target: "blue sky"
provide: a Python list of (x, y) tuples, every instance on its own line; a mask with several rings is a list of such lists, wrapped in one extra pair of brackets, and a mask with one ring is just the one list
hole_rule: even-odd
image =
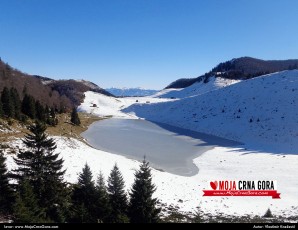
[(25, 0), (0, 0), (0, 58), (14, 67), (31, 74), (37, 74), (58, 79), (69, 78), (90, 80), (103, 87), (134, 87), (139, 86), (147, 88), (160, 89), (179, 78), (185, 78), (196, 77), (208, 71), (220, 62), (243, 56), (249, 56), (265, 59), (291, 59), (298, 58), (298, 0), (292, 0)]

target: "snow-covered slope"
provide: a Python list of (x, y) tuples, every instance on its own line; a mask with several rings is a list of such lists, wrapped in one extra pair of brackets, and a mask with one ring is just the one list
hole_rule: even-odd
[[(197, 95), (174, 100), (148, 97), (118, 99), (93, 92), (86, 92), (84, 101), (78, 109), (102, 116), (111, 115), (124, 118), (137, 117), (143, 117), (147, 119), (221, 136), (246, 143), (243, 148), (235, 148), (217, 147), (197, 157), (194, 162), (199, 169), (199, 173), (191, 177), (184, 177), (153, 169), (153, 181), (157, 187), (157, 192), (153, 195), (163, 202), (179, 207), (182, 211), (195, 211), (195, 207), (200, 207), (203, 211), (215, 214), (221, 213), (235, 215), (263, 215), (268, 208), (276, 215), (298, 215), (298, 190), (297, 173), (298, 155), (287, 155), (283, 153), (298, 153), (298, 111), (297, 107), (298, 99), (298, 70), (295, 71), (287, 71), (264, 76), (225, 87), (206, 91)], [(57, 150), (65, 160), (66, 180), (70, 182), (76, 182), (78, 174), (87, 161), (95, 177), (101, 170), (107, 178), (114, 164), (117, 163), (124, 177), (127, 191), (129, 190), (134, 179), (134, 173), (140, 162), (92, 148), (77, 140), (56, 136)], [(210, 189), (209, 180), (276, 180), (278, 184), (277, 190), (281, 193), (281, 199), (273, 199), (269, 197), (203, 197), (202, 189)], [(7, 164), (10, 170), (14, 168), (13, 155), (7, 154), (8, 159)], [(20, 141), (15, 141), (14, 146), (22, 146)], [(283, 154), (270, 154), (279, 151)], [(130, 115), (123, 113), (130, 111)]]
[[(224, 87), (211, 87), (206, 84), (196, 88), (195, 94), (191, 94), (192, 88), (187, 89), (174, 99), (145, 97), (141, 98), (125, 98), (117, 99), (91, 92), (86, 92), (84, 102), (79, 109), (101, 115), (112, 115), (118, 117), (141, 117), (146, 119), (207, 133), (243, 142), (245, 145), (241, 148), (232, 148), (216, 147), (200, 156), (193, 161), (199, 167), (199, 173), (192, 177), (183, 177), (153, 170), (153, 180), (157, 187), (156, 196), (163, 202), (175, 205), (186, 211), (194, 210), (198, 205), (203, 210), (214, 214), (221, 213), (239, 215), (249, 214), (254, 215), (263, 215), (269, 207), (274, 214), (289, 215), (297, 215), (298, 207), (297, 190), (298, 186), (296, 178), (298, 161), (297, 155), (285, 155), (289, 153), (298, 153), (298, 70), (293, 70), (263, 76), (250, 80), (240, 82)], [(62, 140), (58, 141), (59, 152), (63, 153), (67, 169), (67, 176), (69, 181), (73, 181), (85, 162), (89, 163), (95, 175), (101, 168), (107, 176), (114, 162), (117, 162), (123, 174), (129, 189), (133, 179), (133, 173), (137, 166), (137, 162), (120, 156), (93, 149), (73, 140)], [(208, 188), (208, 180), (277, 180), (278, 184), (277, 190), (281, 193), (281, 199), (276, 199), (260, 197), (241, 197), (237, 198), (217, 197), (202, 197), (202, 189)], [(97, 107), (92, 107), (95, 102)], [(278, 152), (281, 154), (271, 154)]]
[(107, 91), (116, 96), (120, 96), (129, 97), (134, 96), (132, 97), (141, 96), (149, 96), (154, 94), (158, 92), (158, 90), (144, 89), (139, 87), (137, 88), (115, 88), (114, 87), (105, 89)]
[(180, 89), (165, 89), (161, 91), (154, 95), (154, 97), (169, 98), (185, 98), (187, 97), (200, 95), (205, 93), (225, 87), (236, 83), (240, 82), (240, 80), (234, 80), (217, 77), (218, 78), (212, 77), (211, 77), (207, 83), (204, 83), (203, 81), (195, 83), (192, 85), (188, 87)]
[(294, 153), (298, 153), (298, 70), (292, 70), (266, 75), (205, 93), (200, 95), (162, 103), (134, 105), (124, 110), (124, 112), (129, 112), (139, 117), (168, 124), (223, 137), (251, 144), (257, 150), (275, 152)]
[[(282, 156), (284, 155), (274, 155), (262, 153), (252, 153), (242, 150), (217, 147), (194, 159), (194, 162), (200, 170), (197, 175), (190, 177), (184, 177), (152, 169), (153, 181), (158, 190), (153, 194), (162, 202), (179, 208), (183, 211), (196, 211), (197, 207), (206, 212), (216, 215), (220, 213), (232, 215), (263, 215), (269, 207), (274, 215), (293, 216), (298, 215), (298, 205), (297, 192), (298, 194), (297, 170), (298, 158), (294, 155)], [(77, 182), (78, 175), (86, 163), (90, 166), (95, 180), (101, 170), (106, 180), (114, 164), (117, 163), (125, 180), (126, 188), (129, 192), (134, 179), (135, 170), (139, 168), (139, 162), (117, 155), (94, 149), (83, 143), (75, 139), (60, 137), (56, 137), (57, 147), (57, 151), (64, 160), (64, 166), (66, 170), (65, 179), (69, 182), (73, 183)], [(278, 184), (277, 190), (281, 193), (281, 199), (273, 199), (270, 197), (203, 197), (202, 189), (210, 189), (209, 181), (218, 180), (277, 180)], [(15, 168), (12, 154), (7, 154), (7, 164), (10, 170)], [(13, 143), (15, 147), (23, 145), (19, 140)], [(273, 170), (277, 172), (273, 174)]]
[(116, 98), (107, 96), (93, 92), (89, 91), (85, 93), (85, 98), (83, 103), (78, 107), (78, 111), (86, 112), (91, 113), (95, 115), (102, 116), (111, 116), (109, 115), (121, 117), (126, 117), (125, 113), (120, 112), (120, 108), (124, 108), (125, 104), (120, 100)]
[(130, 114), (123, 113), (121, 110), (133, 104), (147, 104), (161, 102), (169, 101), (169, 99), (165, 99), (146, 97), (137, 97), (117, 98), (111, 97), (98, 93), (90, 91), (86, 91), (84, 95), (85, 97), (84, 102), (78, 107), (78, 111), (90, 113), (99, 116), (111, 116), (119, 118), (137, 118)]

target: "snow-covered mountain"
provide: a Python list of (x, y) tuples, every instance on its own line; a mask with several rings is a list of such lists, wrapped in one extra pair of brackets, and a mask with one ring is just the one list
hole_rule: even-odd
[(298, 69), (298, 59), (286, 60), (263, 60), (255, 58), (249, 57), (242, 57), (238, 58), (235, 58), (226, 62), (220, 63), (209, 72), (196, 78), (185, 78), (179, 79), (169, 84), (165, 89), (174, 88), (185, 88), (197, 82), (206, 81), (211, 77), (215, 75), (222, 78), (238, 80), (245, 80), (260, 76), (266, 74), (288, 70)]
[[(182, 90), (168, 90), (152, 97), (132, 97), (114, 98), (93, 92), (85, 92), (85, 98), (79, 109), (99, 116), (112, 115), (116, 118), (142, 118), (211, 134), (242, 142), (245, 144), (236, 148), (226, 147), (217, 147), (199, 156), (193, 161), (200, 170), (198, 174), (192, 177), (183, 177), (153, 170), (155, 182), (157, 186), (157, 196), (162, 202), (174, 204), (186, 211), (192, 210), (199, 205), (202, 210), (217, 215), (220, 209), (226, 214), (240, 215), (255, 214), (263, 215), (269, 207), (277, 215), (297, 215), (298, 206), (297, 193), (298, 184), (296, 180), (298, 156), (298, 111), (297, 107), (298, 99), (298, 70), (294, 70), (276, 73), (238, 82), (223, 82), (218, 78), (212, 79), (206, 84), (197, 84)], [(240, 197), (236, 199), (223, 197), (212, 198), (203, 196), (201, 190), (206, 188), (210, 181), (215, 179), (232, 180), (256, 180), (256, 178), (260, 180), (277, 180), (282, 199), (275, 199), (260, 197)], [(110, 156), (98, 150), (86, 150), (84, 146), (76, 146), (74, 150), (70, 149), (63, 157), (68, 164), (68, 169), (77, 172), (86, 160), (79, 155), (79, 151), (94, 154), (87, 159), (94, 173), (97, 173), (100, 167), (107, 176), (113, 163), (117, 161), (129, 183), (133, 183), (134, 161), (114, 154)], [(113, 157), (112, 163), (106, 164), (106, 157)], [(175, 93), (175, 99), (167, 98), (173, 96), (165, 93)], [(74, 175), (71, 171), (68, 175)], [(80, 160), (75, 160), (80, 156)]]
[[(225, 87), (214, 88), (210, 91), (196, 86), (191, 86), (179, 91), (172, 91), (172, 94), (183, 99), (178, 99), (160, 103), (148, 104), (135, 104), (125, 109), (124, 112), (128, 112), (145, 119), (182, 127), (188, 129), (215, 135), (250, 144), (256, 148), (271, 152), (298, 153), (298, 70), (285, 71), (267, 75), (244, 81)], [(193, 87), (197, 89), (195, 94), (191, 94)]]
[(144, 89), (139, 87), (137, 88), (115, 88), (114, 87), (105, 89), (107, 91), (116, 96), (122, 97), (121, 96), (127, 97), (136, 96), (149, 96), (154, 94), (158, 92), (158, 90)]
[(168, 89), (164, 89), (154, 95), (154, 97), (167, 98), (173, 98), (171, 99), (179, 98), (183, 98), (193, 96), (197, 96), (201, 94), (207, 93), (207, 92), (215, 90), (240, 82), (242, 80), (237, 80), (227, 79), (219, 77), (211, 77), (207, 83), (202, 82), (204, 81), (194, 83), (194, 84), (188, 87), (179, 89), (174, 88)]

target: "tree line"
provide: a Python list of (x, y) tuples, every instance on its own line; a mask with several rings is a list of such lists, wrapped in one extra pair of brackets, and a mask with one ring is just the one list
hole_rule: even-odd
[(106, 182), (101, 172), (96, 181), (93, 180), (93, 176), (89, 166), (86, 164), (78, 177), (78, 182), (75, 184), (69, 184), (64, 181), (63, 159), (55, 151), (57, 147), (55, 141), (46, 134), (46, 125), (40, 122), (37, 122), (27, 128), (30, 132), (25, 135), (23, 142), (26, 148), (18, 152), (14, 158), (17, 168), (9, 172), (7, 171), (4, 154), (0, 152), (0, 214), (5, 215), (10, 215), (13, 221), (17, 223), (129, 223), (155, 223), (160, 221), (160, 209), (157, 208), (158, 200), (152, 196), (156, 188), (152, 181), (151, 171), (148, 162), (144, 159), (139, 169), (135, 173), (135, 180), (128, 195), (125, 190), (125, 183), (122, 175), (117, 165), (115, 164)]
[(18, 92), (15, 88), (9, 88), (5, 87), (1, 93), (0, 108), (0, 118), (9, 118), (16, 119), (20, 121), (24, 122), (28, 119), (35, 119), (48, 124), (49, 125), (54, 126), (58, 124), (58, 120), (56, 117), (57, 109), (42, 105), (39, 100), (37, 100), (33, 97), (25, 92), (24, 93), (24, 97), (21, 99)]
[[(57, 116), (56, 116), (58, 112), (61, 113), (65, 111), (60, 111), (56, 108), (51, 108), (47, 105), (44, 106), (39, 100), (37, 100), (32, 96), (24, 92), (24, 96), (22, 101), (17, 90), (13, 87), (9, 89), (5, 86), (0, 95), (0, 118), (15, 119), (25, 123), (29, 119), (35, 120), (46, 123), (47, 125), (54, 126), (58, 125), (58, 120)], [(71, 120), (72, 124), (76, 125), (80, 125), (80, 120), (76, 108), (73, 108), (71, 114)]]

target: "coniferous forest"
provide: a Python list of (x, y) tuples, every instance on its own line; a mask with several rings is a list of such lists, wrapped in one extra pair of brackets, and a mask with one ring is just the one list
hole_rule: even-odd
[(9, 217), (14, 223), (156, 223), (160, 221), (160, 208), (157, 207), (157, 199), (152, 197), (155, 187), (152, 181), (151, 172), (148, 162), (144, 159), (140, 167), (135, 173), (135, 179), (130, 192), (126, 193), (124, 179), (116, 163), (106, 181), (100, 171), (98, 178), (94, 178), (89, 166), (86, 164), (79, 175), (76, 184), (68, 184), (64, 179), (63, 160), (59, 153), (55, 153), (56, 145), (54, 139), (50, 137), (46, 134), (46, 125), (39, 121), (28, 127), (28, 132), (22, 140), (25, 149), (18, 152), (14, 158), (17, 168), (9, 172), (6, 167), (4, 154), (1, 151), (0, 158), (0, 215)]
[(35, 99), (34, 97), (27, 93), (25, 88), (23, 93), (24, 95), (22, 100), (18, 92), (14, 87), (10, 88), (4, 87), (0, 95), (0, 118), (15, 119), (25, 123), (29, 119), (35, 119), (41, 122), (43, 122), (51, 126), (54, 126), (58, 124), (58, 120), (55, 115), (60, 111), (56, 108), (52, 108), (47, 105), (43, 105), (40, 101)]

